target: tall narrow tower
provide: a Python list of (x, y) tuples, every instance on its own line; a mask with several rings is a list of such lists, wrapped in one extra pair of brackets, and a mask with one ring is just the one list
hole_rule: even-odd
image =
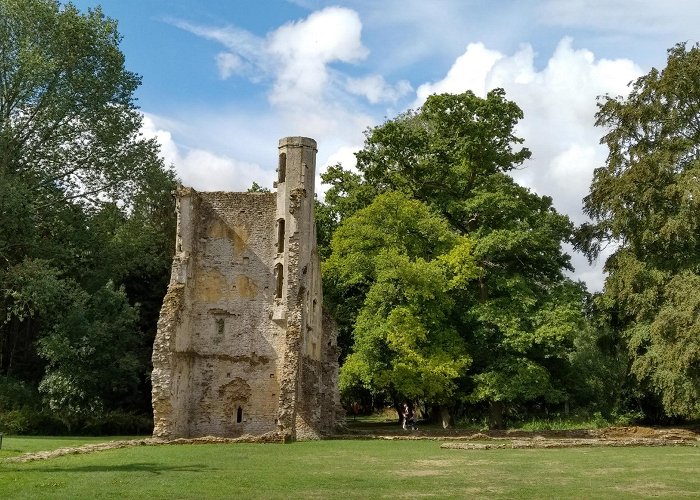
[(315, 140), (302, 137), (289, 137), (279, 140), (277, 193), (200, 193), (186, 187), (178, 191), (178, 242), (169, 288), (161, 312), (153, 354), (153, 377), (154, 436), (167, 438), (211, 435), (233, 437), (246, 434), (287, 439), (314, 439), (333, 430), (341, 413), (337, 387), (338, 353), (335, 328), (331, 320), (323, 317), (320, 271), (314, 219)]

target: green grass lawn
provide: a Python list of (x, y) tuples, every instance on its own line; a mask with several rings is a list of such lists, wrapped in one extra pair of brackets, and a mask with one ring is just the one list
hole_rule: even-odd
[[(454, 498), (478, 497), (531, 498), (606, 498), (664, 496), (674, 498), (700, 496), (700, 447), (690, 447), (505, 450), (442, 450), (436, 441), (338, 440), (277, 445), (271, 444), (187, 445), (146, 446), (99, 452), (87, 455), (73, 455), (30, 463), (0, 463), (0, 498), (145, 498), (152, 499), (263, 498), (413, 498), (417, 497)], [(39, 438), (10, 438), (4, 441), (3, 447), (26, 450), (42, 448)], [(43, 439), (44, 449), (66, 446), (68, 439)], [(102, 441), (106, 438), (73, 438), (71, 445), (78, 441)]]

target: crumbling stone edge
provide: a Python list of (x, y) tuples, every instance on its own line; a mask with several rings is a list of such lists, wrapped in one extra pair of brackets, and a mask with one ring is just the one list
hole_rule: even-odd
[[(673, 439), (651, 438), (611, 439), (545, 439), (541, 438), (523, 439), (491, 438), (482, 434), (462, 438), (456, 437), (420, 436), (415, 435), (407, 436), (362, 436), (343, 434), (325, 436), (325, 439), (378, 440), (423, 440), (446, 441), (439, 446), (444, 449), (479, 450), (500, 449), (542, 449), (588, 447), (639, 447), (682, 446), (700, 447), (700, 439)], [(112, 441), (104, 443), (89, 444), (77, 447), (66, 447), (48, 451), (32, 452), (6, 458), (0, 462), (9, 463), (21, 463), (51, 459), (68, 455), (84, 454), (129, 447), (146, 446), (213, 444), (252, 443), (290, 443), (289, 435), (276, 432), (272, 432), (258, 436), (248, 435), (235, 438), (227, 438), (211, 436), (192, 438), (180, 438), (171, 440), (156, 438), (148, 438), (129, 440)], [(477, 439), (491, 440), (491, 443), (465, 442)]]
[(446, 442), (441, 444), (439, 448), (446, 449), (477, 450), (500, 449), (552, 449), (571, 448), (594, 447), (651, 447), (682, 446), (699, 447), (698, 441), (651, 439), (639, 438), (635, 439), (611, 440), (599, 439), (579, 440), (581, 439), (564, 440), (542, 440), (538, 439), (526, 440), (514, 440), (508, 443), (484, 443), (462, 442)]
[(3, 461), (7, 463), (45, 460), (68, 455), (84, 454), (102, 451), (132, 447), (145, 446), (177, 445), (188, 444), (210, 444), (251, 443), (282, 443), (290, 441), (288, 435), (273, 432), (257, 436), (247, 435), (235, 438), (226, 438), (211, 436), (192, 438), (180, 438), (171, 440), (156, 438), (149, 438), (113, 441), (103, 443), (89, 444), (76, 447), (66, 447), (48, 451), (32, 452), (4, 459)]

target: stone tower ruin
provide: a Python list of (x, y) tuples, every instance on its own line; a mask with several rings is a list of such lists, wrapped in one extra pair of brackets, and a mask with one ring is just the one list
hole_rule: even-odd
[(314, 215), (314, 194), (316, 141), (303, 137), (289, 137), (279, 140), (279, 167), (275, 193), (198, 192), (188, 187), (177, 190), (177, 242), (170, 283), (160, 315), (153, 352), (152, 395), (155, 437), (168, 438), (209, 436), (236, 437), (244, 435), (267, 436), (283, 439), (314, 439), (332, 431), (341, 416), (337, 383), (338, 353), (334, 323), (322, 311), (322, 294)]

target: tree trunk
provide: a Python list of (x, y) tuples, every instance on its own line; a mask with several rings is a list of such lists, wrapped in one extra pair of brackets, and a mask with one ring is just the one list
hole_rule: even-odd
[(403, 423), (403, 405), (396, 400), (392, 398), (392, 405), (396, 412), (397, 412), (398, 418), (398, 422), (401, 426)]
[(454, 423), (452, 414), (450, 410), (450, 406), (442, 405), (441, 404), (440, 409), (441, 420), (443, 429), (447, 429), (453, 426)]
[(489, 429), (504, 429), (503, 416), (504, 406), (503, 402), (497, 401), (491, 401), (489, 407)]

